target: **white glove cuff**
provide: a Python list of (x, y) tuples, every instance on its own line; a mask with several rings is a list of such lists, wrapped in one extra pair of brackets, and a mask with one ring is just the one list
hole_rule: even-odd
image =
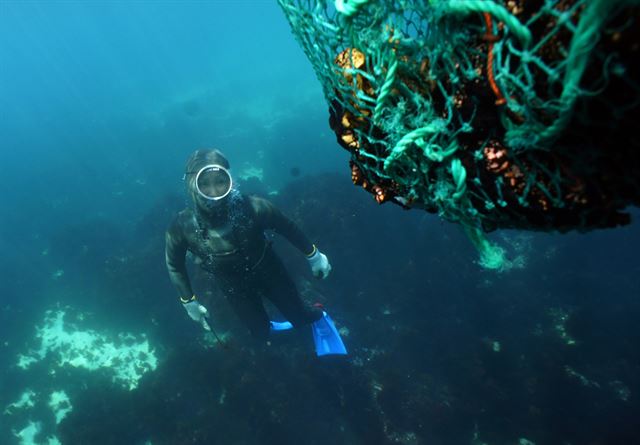
[(307, 258), (308, 261), (312, 266), (316, 264), (321, 261), (322, 257), (321, 253), (314, 244), (314, 249), (313, 253), (309, 256)]
[(200, 321), (207, 312), (206, 308), (196, 301), (194, 300), (183, 304), (186, 311), (190, 318), (191, 318), (195, 321)]

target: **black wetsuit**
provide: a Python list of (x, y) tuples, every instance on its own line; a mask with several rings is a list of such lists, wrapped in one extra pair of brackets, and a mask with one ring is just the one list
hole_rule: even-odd
[(313, 245), (296, 225), (267, 200), (252, 196), (239, 195), (228, 204), (207, 213), (186, 208), (177, 215), (166, 234), (166, 263), (171, 280), (181, 298), (190, 298), (193, 294), (185, 263), (186, 252), (190, 251), (203, 269), (212, 274), (240, 319), (244, 322), (255, 337), (264, 338), (269, 334), (270, 323), (261, 299), (262, 295), (274, 303), (283, 316), (295, 326), (311, 323), (321, 317), (321, 312), (305, 306), (284, 266), (267, 241), (264, 231), (270, 229), (283, 236), (305, 255), (314, 251)]

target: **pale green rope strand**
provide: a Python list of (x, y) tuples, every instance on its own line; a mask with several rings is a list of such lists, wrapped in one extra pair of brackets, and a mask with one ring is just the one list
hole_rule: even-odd
[(504, 249), (491, 243), (487, 238), (483, 231), (477, 227), (462, 222), (463, 228), (472, 242), (479, 252), (480, 256), (479, 264), (483, 267), (489, 269), (501, 271), (507, 270), (511, 268), (511, 264), (507, 258), (506, 258)]
[(561, 104), (559, 117), (540, 134), (541, 139), (553, 138), (561, 132), (569, 122), (572, 114), (571, 110), (579, 94), (579, 84), (590, 57), (593, 48), (598, 41), (599, 33), (609, 16), (609, 12), (617, 2), (610, 0), (592, 0), (587, 2), (587, 6), (581, 17), (576, 31), (570, 45), (569, 54), (566, 60), (566, 67), (563, 89), (560, 99)]
[(451, 172), (456, 186), (456, 190), (453, 195), (454, 200), (458, 200), (462, 197), (466, 190), (466, 179), (467, 175), (466, 171), (459, 158), (454, 158), (451, 163)]
[(445, 127), (444, 121), (439, 119), (431, 122), (426, 126), (417, 129), (410, 132), (401, 138), (400, 140), (392, 150), (390, 154), (384, 162), (384, 170), (388, 171), (391, 167), (404, 153), (408, 147), (418, 139), (425, 137), (423, 136), (431, 135), (443, 131)]
[(394, 56), (392, 56), (384, 83), (377, 97), (376, 106), (374, 112), (373, 119), (374, 123), (378, 123), (387, 98), (392, 88), (395, 78), (396, 73), (398, 66), (398, 62)]
[(423, 154), (430, 160), (434, 162), (442, 162), (442, 160), (450, 156), (457, 151), (458, 145), (452, 142), (448, 148), (444, 149), (436, 144), (433, 144), (425, 141), (421, 138), (414, 140), (414, 143), (423, 149)]
[(503, 22), (509, 29), (520, 41), (524, 47), (528, 47), (532, 40), (532, 35), (528, 28), (524, 25), (504, 7), (490, 0), (450, 0), (447, 5), (447, 9), (454, 13), (459, 13), (468, 14), (472, 12), (486, 12), (490, 14), (496, 19)]
[(335, 7), (337, 11), (346, 16), (350, 17), (357, 13), (363, 5), (369, 2), (369, 0), (335, 0)]

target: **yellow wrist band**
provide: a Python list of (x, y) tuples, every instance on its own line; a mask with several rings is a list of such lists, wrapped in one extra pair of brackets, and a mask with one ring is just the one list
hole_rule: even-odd
[(185, 304), (196, 300), (196, 296), (194, 295), (193, 295), (189, 298), (185, 298), (187, 299), (180, 297), (180, 299), (181, 303)]
[(313, 249), (310, 254), (307, 254), (306, 257), (309, 258), (313, 256), (317, 251), (318, 250), (315, 244), (312, 244), (313, 248)]

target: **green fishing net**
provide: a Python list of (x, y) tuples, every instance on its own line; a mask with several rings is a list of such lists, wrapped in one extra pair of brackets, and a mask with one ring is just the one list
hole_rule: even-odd
[(638, 23), (640, 0), (334, 0), (278, 0), (295, 35), (312, 64), (330, 108), (330, 123), (340, 145), (351, 153), (350, 163), (353, 182), (373, 194), (378, 203), (392, 202), (407, 208), (420, 208), (461, 224), (480, 252), (480, 264), (498, 270), (509, 266), (503, 250), (487, 241), (485, 233), (502, 228), (551, 231), (586, 230), (622, 225), (630, 222), (625, 207), (640, 204), (640, 144), (634, 122), (640, 109), (639, 55), (640, 35)]

